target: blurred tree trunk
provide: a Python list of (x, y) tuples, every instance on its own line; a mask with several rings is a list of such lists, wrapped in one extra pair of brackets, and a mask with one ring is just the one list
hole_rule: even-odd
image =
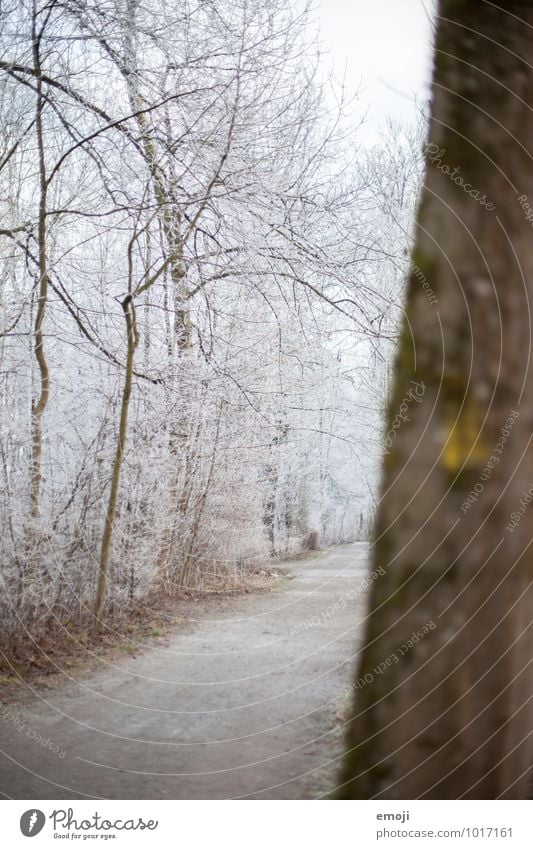
[(525, 798), (531, 757), (532, 639), (533, 511), (527, 516), (527, 492), (533, 482), (533, 383), (528, 373), (531, 339), (530, 301), (533, 295), (533, 231), (525, 203), (533, 204), (533, 67), (533, 2), (510, 2), (503, 8), (470, 0), (440, 0), (426, 176), (418, 213), (416, 239), (386, 430), (398, 421), (385, 456), (382, 491), (373, 550), (373, 568), (383, 567), (385, 574), (373, 583), (355, 686), (356, 695), (339, 795), (344, 798)]

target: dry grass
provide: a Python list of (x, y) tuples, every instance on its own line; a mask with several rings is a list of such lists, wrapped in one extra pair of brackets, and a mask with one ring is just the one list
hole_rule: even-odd
[(110, 617), (99, 633), (89, 627), (71, 626), (67, 623), (55, 622), (35, 639), (28, 634), (10, 649), (0, 648), (0, 701), (16, 701), (28, 687), (52, 687), (66, 676), (97, 666), (99, 660), (115, 658), (125, 655), (134, 656), (153, 645), (167, 644), (169, 636), (187, 625), (196, 605), (215, 603), (220, 599), (250, 593), (267, 592), (291, 577), (288, 569), (270, 565), (255, 570), (243, 577), (212, 577), (205, 580), (201, 588), (173, 593), (162, 593), (144, 601), (121, 616)]

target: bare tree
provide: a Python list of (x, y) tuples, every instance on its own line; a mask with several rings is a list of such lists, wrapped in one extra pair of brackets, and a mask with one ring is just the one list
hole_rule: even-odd
[(33, 74), (35, 78), (35, 122), (39, 169), (39, 194), (38, 225), (38, 289), (37, 306), (34, 329), (35, 340), (34, 349), (40, 377), (40, 388), (37, 401), (32, 402), (32, 456), (31, 479), (31, 516), (36, 519), (40, 514), (41, 468), (42, 448), (42, 418), (48, 402), (50, 375), (45, 351), (43, 327), (47, 307), (49, 284), (48, 271), (47, 226), (47, 211), (48, 179), (46, 166), (43, 115), (44, 104), (41, 59), (41, 44), (44, 32), (55, 4), (53, 1), (42, 8), (38, 8), (36, 0), (34, 0), (31, 12), (31, 30), (33, 65)]
[[(162, 0), (65, 0), (51, 3), (11, 0), (0, 9), (0, 264), (0, 357), (3, 398), (0, 441), (3, 475), (1, 541), (5, 640), (14, 639), (21, 620), (35, 632), (56, 622), (102, 622), (148, 595), (244, 576), (247, 566), (301, 549), (310, 528), (321, 526), (327, 544), (352, 537), (373, 495), (376, 414), (352, 418), (382, 340), (391, 329), (386, 310), (396, 310), (392, 288), (400, 246), (383, 219), (391, 216), (366, 156), (354, 157), (356, 130), (345, 95), (325, 74), (307, 6), (278, 0), (219, 0), (194, 6)], [(27, 516), (39, 516), (40, 538), (28, 534)]]

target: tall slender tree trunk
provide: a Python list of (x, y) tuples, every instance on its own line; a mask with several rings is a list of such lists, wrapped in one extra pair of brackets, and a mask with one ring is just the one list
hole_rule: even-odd
[[(158, 208), (162, 231), (170, 258), (169, 275), (172, 286), (172, 301), (174, 309), (173, 324), (174, 344), (180, 359), (186, 357), (192, 343), (188, 284), (182, 233), (182, 217), (180, 209), (169, 183), (168, 175), (163, 172), (153, 131), (145, 114), (140, 111), (136, 118), (145, 157), (150, 173), (155, 201)], [(185, 388), (181, 385), (182, 408), (171, 437), (170, 448), (174, 456), (175, 468), (172, 474), (167, 498), (168, 508), (157, 557), (157, 573), (156, 584), (164, 587), (168, 582), (171, 555), (176, 526), (184, 524), (186, 495), (192, 484), (188, 479), (187, 468), (187, 458), (191, 429)], [(138, 0), (127, 0), (128, 18), (124, 31), (124, 61), (120, 69), (125, 79), (130, 103), (134, 112), (146, 105), (140, 92), (136, 45)], [(173, 361), (176, 352), (169, 346), (169, 354)]]
[(30, 510), (32, 518), (37, 519), (41, 512), (42, 454), (42, 420), (48, 402), (50, 381), (48, 364), (45, 353), (43, 328), (48, 299), (47, 232), (46, 214), (47, 210), (47, 180), (44, 141), (43, 122), (42, 118), (44, 105), (42, 82), (40, 47), (41, 35), (37, 30), (37, 8), (34, 2), (32, 18), (32, 38), (33, 58), (36, 81), (36, 112), (35, 121), (38, 153), (39, 175), (38, 244), (38, 290), (37, 307), (34, 328), (34, 352), (38, 367), (40, 385), (37, 399), (32, 402), (32, 447), (30, 493)]
[(111, 477), (111, 486), (102, 540), (94, 611), (96, 628), (100, 626), (105, 603), (109, 562), (120, 485), (120, 481), (127, 436), (128, 418), (133, 378), (134, 356), (139, 340), (133, 298), (129, 293), (122, 303), (126, 323), (127, 337), (127, 354), (125, 370), (125, 378), (122, 396), (119, 429)]
[[(533, 518), (523, 514), (526, 493), (533, 483), (533, 382), (529, 376), (533, 287), (533, 232), (525, 204), (533, 204), (533, 2), (511, 1), (502, 6), (470, 0), (440, 0), (426, 176), (418, 213), (416, 240), (387, 428), (400, 421), (385, 457), (382, 493), (372, 554), (373, 568), (385, 572), (374, 581), (355, 686), (355, 703), (347, 737), (348, 751), (340, 780), (342, 798), (524, 798), (531, 759), (533, 676)], [(430, 287), (438, 300), (432, 304), (427, 296)]]

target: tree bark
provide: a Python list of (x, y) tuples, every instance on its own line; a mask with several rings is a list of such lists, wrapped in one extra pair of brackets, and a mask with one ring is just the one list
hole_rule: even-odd
[(525, 798), (531, 757), (532, 639), (533, 598), (531, 593), (533, 524), (530, 516), (520, 518), (533, 477), (533, 384), (528, 373), (531, 342), (529, 304), (533, 295), (533, 232), (524, 203), (533, 203), (533, 69), (530, 63), (533, 19), (533, 2), (514, 1), (502, 8), (472, 0), (440, 0), (435, 53), (431, 120), (424, 186), (418, 210), (416, 238), (388, 420), (381, 499), (372, 554), (374, 579), (354, 689), (356, 693), (339, 793), (342, 798)]
[(136, 322), (135, 309), (132, 295), (128, 294), (122, 303), (126, 323), (127, 337), (127, 352), (124, 387), (122, 397), (119, 430), (114, 460), (112, 469), (111, 486), (102, 540), (97, 586), (94, 608), (95, 624), (97, 629), (101, 624), (105, 602), (109, 562), (120, 484), (120, 480), (127, 437), (128, 417), (133, 377), (134, 356), (139, 340)]
[(42, 32), (37, 32), (37, 8), (34, 2), (32, 13), (32, 44), (34, 68), (36, 79), (36, 109), (35, 120), (38, 156), (39, 172), (38, 248), (38, 291), (37, 308), (34, 329), (34, 352), (39, 371), (40, 388), (37, 400), (32, 402), (32, 449), (30, 491), (30, 511), (33, 519), (37, 519), (41, 512), (42, 450), (42, 419), (48, 402), (50, 383), (49, 369), (45, 352), (43, 328), (48, 300), (48, 287), (47, 226), (46, 221), (48, 182), (47, 180), (42, 116), (44, 105), (40, 48)]

